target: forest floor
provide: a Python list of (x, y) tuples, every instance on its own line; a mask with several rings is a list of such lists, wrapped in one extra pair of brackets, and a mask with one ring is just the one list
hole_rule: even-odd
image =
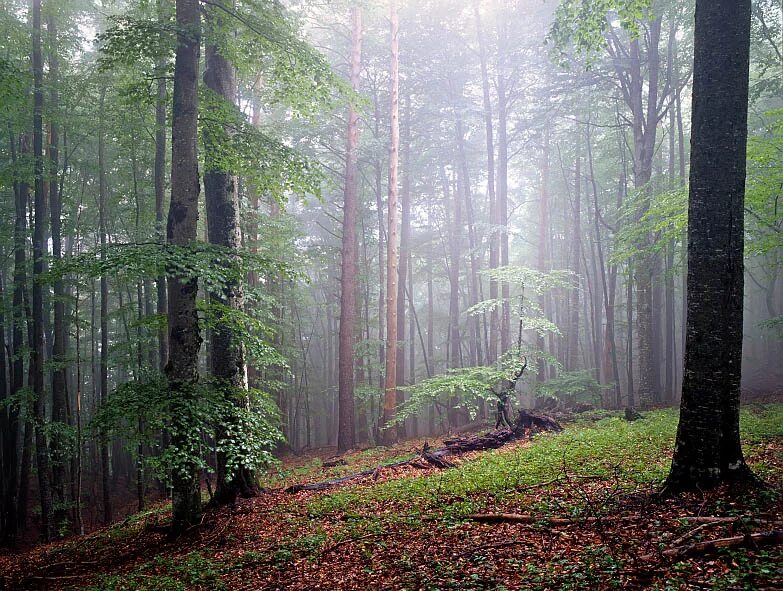
[[(175, 540), (168, 539), (164, 527), (170, 519), (169, 507), (160, 505), (93, 534), (0, 557), (0, 590), (51, 589), (86, 589), (98, 591), (192, 591), (303, 589), (511, 590), (694, 589), (783, 589), (783, 545), (755, 544), (749, 535), (783, 529), (783, 403), (751, 403), (741, 412), (745, 453), (754, 471), (768, 483), (768, 489), (710, 491), (664, 499), (655, 494), (668, 470), (677, 420), (676, 409), (648, 412), (642, 420), (629, 424), (616, 416), (568, 423), (563, 433), (543, 433), (498, 449), (451, 458), (458, 466), (444, 470), (408, 466), (376, 470), (372, 476), (326, 492), (282, 493), (289, 484), (318, 481), (416, 456), (424, 440), (346, 454), (347, 465), (324, 468), (325, 453), (286, 459), (266, 480), (271, 492), (204, 515), (203, 524)], [(519, 521), (487, 524), (470, 517), (478, 513), (514, 513)], [(745, 536), (741, 545), (729, 548), (698, 546), (699, 541)], [(691, 547), (676, 555), (666, 550)]]

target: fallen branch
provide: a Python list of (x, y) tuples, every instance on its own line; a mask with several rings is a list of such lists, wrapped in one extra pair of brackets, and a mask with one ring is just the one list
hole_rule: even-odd
[(322, 558), (327, 554), (333, 551), (340, 546), (353, 542), (357, 542), (369, 539), (393, 535), (396, 532), (376, 532), (353, 538), (350, 537), (335, 543), (322, 551), (321, 558)]
[(569, 525), (579, 523), (593, 523), (601, 521), (634, 521), (641, 518), (638, 516), (607, 516), (599, 517), (595, 516), (583, 517), (550, 517), (538, 515), (507, 513), (482, 514), (470, 514), (467, 518), (480, 523), (521, 523), (525, 524), (542, 523), (547, 523), (551, 525)]
[(712, 553), (722, 548), (746, 547), (753, 548), (763, 546), (775, 545), (783, 543), (783, 528), (771, 531), (712, 540), (671, 548), (658, 553), (647, 554), (639, 557), (639, 561), (651, 561), (658, 557), (673, 558), (681, 558)]
[(531, 413), (525, 410), (520, 410), (517, 420), (512, 428), (494, 430), (482, 435), (455, 438), (444, 440), (445, 447), (433, 450), (426, 444), (418, 457), (366, 470), (327, 481), (305, 484), (295, 484), (283, 490), (287, 493), (295, 493), (303, 491), (324, 491), (352, 481), (367, 477), (378, 478), (382, 469), (410, 466), (421, 469), (424, 462), (442, 469), (454, 468), (455, 464), (446, 459), (445, 456), (458, 456), (469, 452), (496, 449), (512, 441), (529, 438), (535, 433), (543, 431), (552, 431), (559, 432), (563, 430), (562, 426), (552, 418)]

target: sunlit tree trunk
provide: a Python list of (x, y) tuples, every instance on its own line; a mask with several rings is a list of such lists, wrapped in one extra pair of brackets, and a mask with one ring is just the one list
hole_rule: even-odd
[(391, 35), (390, 84), (390, 120), (391, 136), (389, 160), (387, 258), (386, 291), (387, 295), (386, 312), (386, 325), (387, 329), (385, 365), (384, 404), (383, 420), (386, 427), (383, 433), (384, 444), (394, 443), (397, 439), (397, 427), (390, 423), (394, 420), (396, 403), (397, 320), (398, 243), (398, 173), (399, 139), (399, 20), (397, 0), (391, 0), (390, 9)]
[(751, 0), (697, 0), (695, 15), (691, 163), (688, 220), (688, 317), (684, 379), (679, 423), (671, 469), (666, 485), (673, 490), (705, 488), (726, 480), (748, 479), (751, 473), (744, 460), (740, 442), (739, 417), (743, 327), (744, 247), (744, 191), (745, 185)]

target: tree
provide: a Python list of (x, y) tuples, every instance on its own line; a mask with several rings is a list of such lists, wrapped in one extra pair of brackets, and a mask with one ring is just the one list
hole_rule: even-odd
[[(356, 236), (358, 198), (358, 165), (359, 115), (354, 105), (349, 103), (346, 148), (346, 156), (341, 259), (341, 308), (339, 330), (339, 347), (338, 438), (337, 442), (338, 450), (343, 451), (353, 448), (356, 443), (354, 397), (354, 330), (356, 310), (357, 241)], [(360, 7), (354, 6), (352, 10), (352, 27), (350, 73), (351, 86), (354, 92), (358, 92), (360, 83), (362, 25)]]
[(690, 188), (688, 214), (688, 306), (684, 377), (678, 429), (671, 470), (665, 485), (671, 490), (706, 488), (723, 481), (749, 479), (751, 473), (744, 460), (740, 442), (739, 418), (743, 325), (743, 299), (744, 195), (745, 189), (751, 0), (696, 0)]
[[(230, 264), (241, 248), (240, 216), (237, 177), (228, 165), (223, 146), (230, 141), (230, 127), (209, 123), (204, 126), (205, 161), (204, 184), (209, 242), (225, 248), (229, 259), (222, 264)], [(212, 328), (210, 342), (210, 368), (217, 387), (231, 403), (242, 405), (247, 396), (247, 382), (244, 343), (235, 328), (223, 322)], [(236, 84), (233, 66), (223, 54), (224, 37), (227, 33), (226, 24), (218, 7), (209, 7), (207, 14), (211, 35), (206, 47), (204, 83), (214, 94), (211, 98), (218, 112), (223, 108), (233, 113)], [(218, 503), (233, 503), (238, 495), (251, 496), (256, 493), (255, 475), (245, 466), (228, 467), (226, 451), (217, 451), (217, 486), (214, 498)], [(210, 303), (241, 311), (244, 306), (244, 291), (239, 279), (232, 279), (210, 294)], [(225, 439), (228, 426), (219, 424), (216, 435), (218, 441)]]
[(43, 138), (43, 62), (41, 38), (41, 0), (33, 0), (32, 13), (33, 22), (32, 49), (32, 62), (34, 83), (33, 132), (34, 190), (34, 207), (35, 211), (33, 241), (33, 332), (31, 358), (33, 382), (36, 458), (41, 509), (42, 537), (47, 541), (53, 537), (52, 500), (50, 477), (49, 447), (46, 436), (46, 394), (44, 382), (45, 370), (44, 309), (42, 277), (45, 267), (45, 262), (47, 223), (47, 196), (45, 192)]
[[(193, 423), (198, 424), (190, 414), (195, 385), (198, 380), (198, 354), (202, 340), (200, 334), (196, 305), (198, 283), (195, 277), (181, 278), (173, 274), (168, 279), (169, 358), (165, 369), (174, 401), (173, 421), (171, 428), (172, 445), (179, 449), (182, 460), (173, 468), (173, 511), (172, 530), (177, 533), (198, 522), (201, 510), (199, 472), (197, 462), (189, 450), (199, 443), (193, 440)], [(169, 244), (181, 247), (191, 246), (197, 236), (199, 181), (197, 143), (198, 139), (198, 77), (201, 31), (199, 0), (176, 0), (177, 40), (174, 75), (172, 139), (171, 199), (167, 224), (167, 239)]]
[(399, 137), (399, 16), (396, 0), (391, 0), (390, 9), (391, 31), (390, 88), (390, 113), (391, 137), (389, 155), (387, 259), (386, 292), (387, 296), (386, 307), (386, 320), (387, 334), (385, 352), (384, 410), (383, 417), (386, 426), (383, 437), (385, 445), (393, 443), (397, 440), (397, 428), (394, 419), (396, 403), (397, 324), (398, 271), (399, 253), (398, 218), (398, 181)]

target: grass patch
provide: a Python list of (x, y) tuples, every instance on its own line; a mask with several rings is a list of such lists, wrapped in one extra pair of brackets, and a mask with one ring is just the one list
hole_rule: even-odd
[[(656, 486), (662, 482), (669, 470), (678, 417), (676, 408), (646, 412), (644, 419), (631, 423), (614, 416), (593, 423), (569, 425), (565, 432), (540, 434), (529, 446), (514, 451), (492, 450), (454, 469), (431, 475), (393, 480), (370, 487), (348, 486), (311, 500), (307, 506), (308, 513), (315, 517), (352, 510), (369, 502), (394, 502), (409, 505), (412, 512), (442, 509), (446, 517), (459, 518), (482, 508), (488, 499), (501, 500), (513, 498), (518, 489), (552, 480), (566, 471), (570, 474), (601, 476), (618, 480), (625, 487)], [(743, 439), (748, 452), (753, 452), (766, 441), (783, 435), (783, 405), (777, 404), (761, 408), (753, 407), (741, 413)]]

